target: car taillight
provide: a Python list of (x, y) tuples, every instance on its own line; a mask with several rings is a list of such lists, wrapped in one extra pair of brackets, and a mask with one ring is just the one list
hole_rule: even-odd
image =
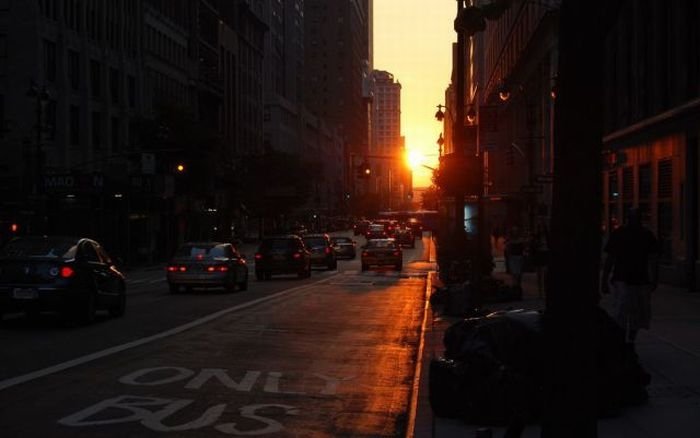
[(228, 271), (228, 267), (224, 265), (219, 265), (221, 266), (208, 266), (207, 268), (207, 272), (226, 272)]
[(330, 254), (332, 250), (330, 247), (326, 247), (325, 250), (325, 252), (326, 254)]
[(176, 266), (168, 266), (167, 269), (168, 272), (176, 272), (178, 269), (178, 267)]
[(75, 270), (69, 266), (64, 266), (60, 268), (60, 277), (63, 278), (70, 278), (74, 276), (75, 274)]
[(399, 251), (394, 251), (393, 255), (398, 257), (399, 256), (401, 255), (401, 252)]
[(292, 255), (292, 257), (295, 259), (300, 259), (302, 256), (302, 254), (298, 252), (297, 252)]
[(255, 259), (257, 260), (261, 260), (263, 259), (263, 255), (259, 253), (256, 253), (255, 255)]
[(362, 256), (367, 256), (370, 254), (366, 251), (363, 251), (362, 254)]
[(177, 269), (181, 272), (186, 272), (187, 270), (188, 269), (184, 266), (181, 266)]

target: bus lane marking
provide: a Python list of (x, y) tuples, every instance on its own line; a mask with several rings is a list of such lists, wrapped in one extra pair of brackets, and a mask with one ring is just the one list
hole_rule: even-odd
[(0, 381), (0, 391), (43, 377), (59, 372), (118, 353), (181, 333), (218, 319), (230, 313), (248, 308), (263, 303), (277, 299), (298, 291), (314, 287), (319, 284), (327, 282), (330, 278), (324, 278), (316, 282), (284, 290), (268, 296), (263, 297), (225, 309), (163, 332), (93, 353), (36, 371)]
[[(221, 403), (208, 407), (196, 419), (180, 424), (175, 424), (168, 419), (186, 410), (190, 410), (195, 400), (191, 398), (182, 399), (151, 397), (125, 394), (106, 399), (58, 420), (59, 424), (69, 427), (80, 427), (99, 426), (130, 423), (138, 423), (148, 429), (158, 432), (177, 432), (212, 428), (225, 435), (240, 436), (253, 436), (275, 433), (285, 430), (284, 424), (275, 418), (300, 415), (300, 408), (285, 404), (256, 404), (229, 409), (229, 404)], [(199, 370), (173, 366), (163, 366), (137, 370), (119, 378), (118, 382), (124, 385), (153, 387), (181, 383), (185, 389), (200, 390), (212, 380), (226, 388), (241, 392), (251, 392), (258, 382), (262, 380), (262, 391), (266, 393), (305, 396), (309, 393), (281, 390), (280, 385), (286, 373), (275, 371), (246, 370), (237, 381), (229, 375), (229, 370), (220, 368), (203, 368)], [(332, 396), (337, 393), (339, 384), (354, 379), (354, 377), (335, 377), (317, 373), (302, 376), (314, 378), (322, 387), (313, 395)], [(237, 424), (224, 417), (229, 411), (236, 411), (240, 418), (257, 422), (261, 426), (251, 429), (249, 425), (245, 430), (240, 429)], [(194, 418), (190, 414), (186, 418)]]

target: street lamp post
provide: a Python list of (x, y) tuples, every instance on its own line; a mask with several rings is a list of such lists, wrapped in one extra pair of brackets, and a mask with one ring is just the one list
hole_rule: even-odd
[[(26, 93), (27, 97), (35, 100), (35, 124), (35, 141), (33, 157), (30, 161), (31, 169), (30, 174), (32, 174), (30, 186), (31, 186), (30, 193), (34, 202), (38, 202), (39, 213), (37, 216), (42, 220), (41, 227), (46, 228), (45, 217), (45, 209), (43, 204), (44, 200), (39, 198), (43, 195), (43, 170), (44, 166), (43, 147), (43, 135), (44, 129), (43, 116), (44, 105), (50, 100), (51, 96), (46, 86), (39, 87), (33, 81)], [(33, 230), (34, 232), (38, 231), (45, 232), (48, 230)]]

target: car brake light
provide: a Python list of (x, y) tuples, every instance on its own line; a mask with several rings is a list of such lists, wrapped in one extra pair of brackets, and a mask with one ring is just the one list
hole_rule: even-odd
[(262, 254), (258, 253), (255, 254), (255, 259), (258, 260), (264, 259), (263, 258)]
[(395, 256), (400, 256), (401, 254), (401, 252), (400, 251), (396, 251), (392, 254)]
[(362, 256), (367, 256), (370, 254), (366, 251), (365, 250), (362, 254)]
[(176, 266), (168, 266), (167, 269), (168, 272), (176, 272), (178, 269), (178, 267)]
[(294, 259), (300, 259), (302, 255), (301, 253), (297, 252), (298, 253), (294, 253), (293, 256)]
[(219, 266), (218, 269), (220, 272), (226, 272), (228, 271), (228, 267), (226, 266)]
[(185, 266), (181, 266), (177, 269), (181, 272), (185, 272), (187, 269)]
[(207, 272), (214, 272), (216, 269), (217, 268), (213, 266), (209, 266), (208, 268), (207, 266)]
[(63, 278), (68, 278), (73, 277), (75, 273), (74, 269), (68, 266), (63, 266), (60, 270), (60, 276)]
[(332, 250), (331, 249), (330, 247), (326, 247), (325, 249), (325, 253), (328, 254), (330, 254)]

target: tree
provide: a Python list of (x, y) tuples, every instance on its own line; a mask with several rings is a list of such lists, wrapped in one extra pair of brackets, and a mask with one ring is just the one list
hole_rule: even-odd
[(438, 201), (441, 195), (439, 188), (434, 185), (432, 185), (423, 192), (422, 197), (421, 204), (421, 208), (425, 210), (438, 210)]

